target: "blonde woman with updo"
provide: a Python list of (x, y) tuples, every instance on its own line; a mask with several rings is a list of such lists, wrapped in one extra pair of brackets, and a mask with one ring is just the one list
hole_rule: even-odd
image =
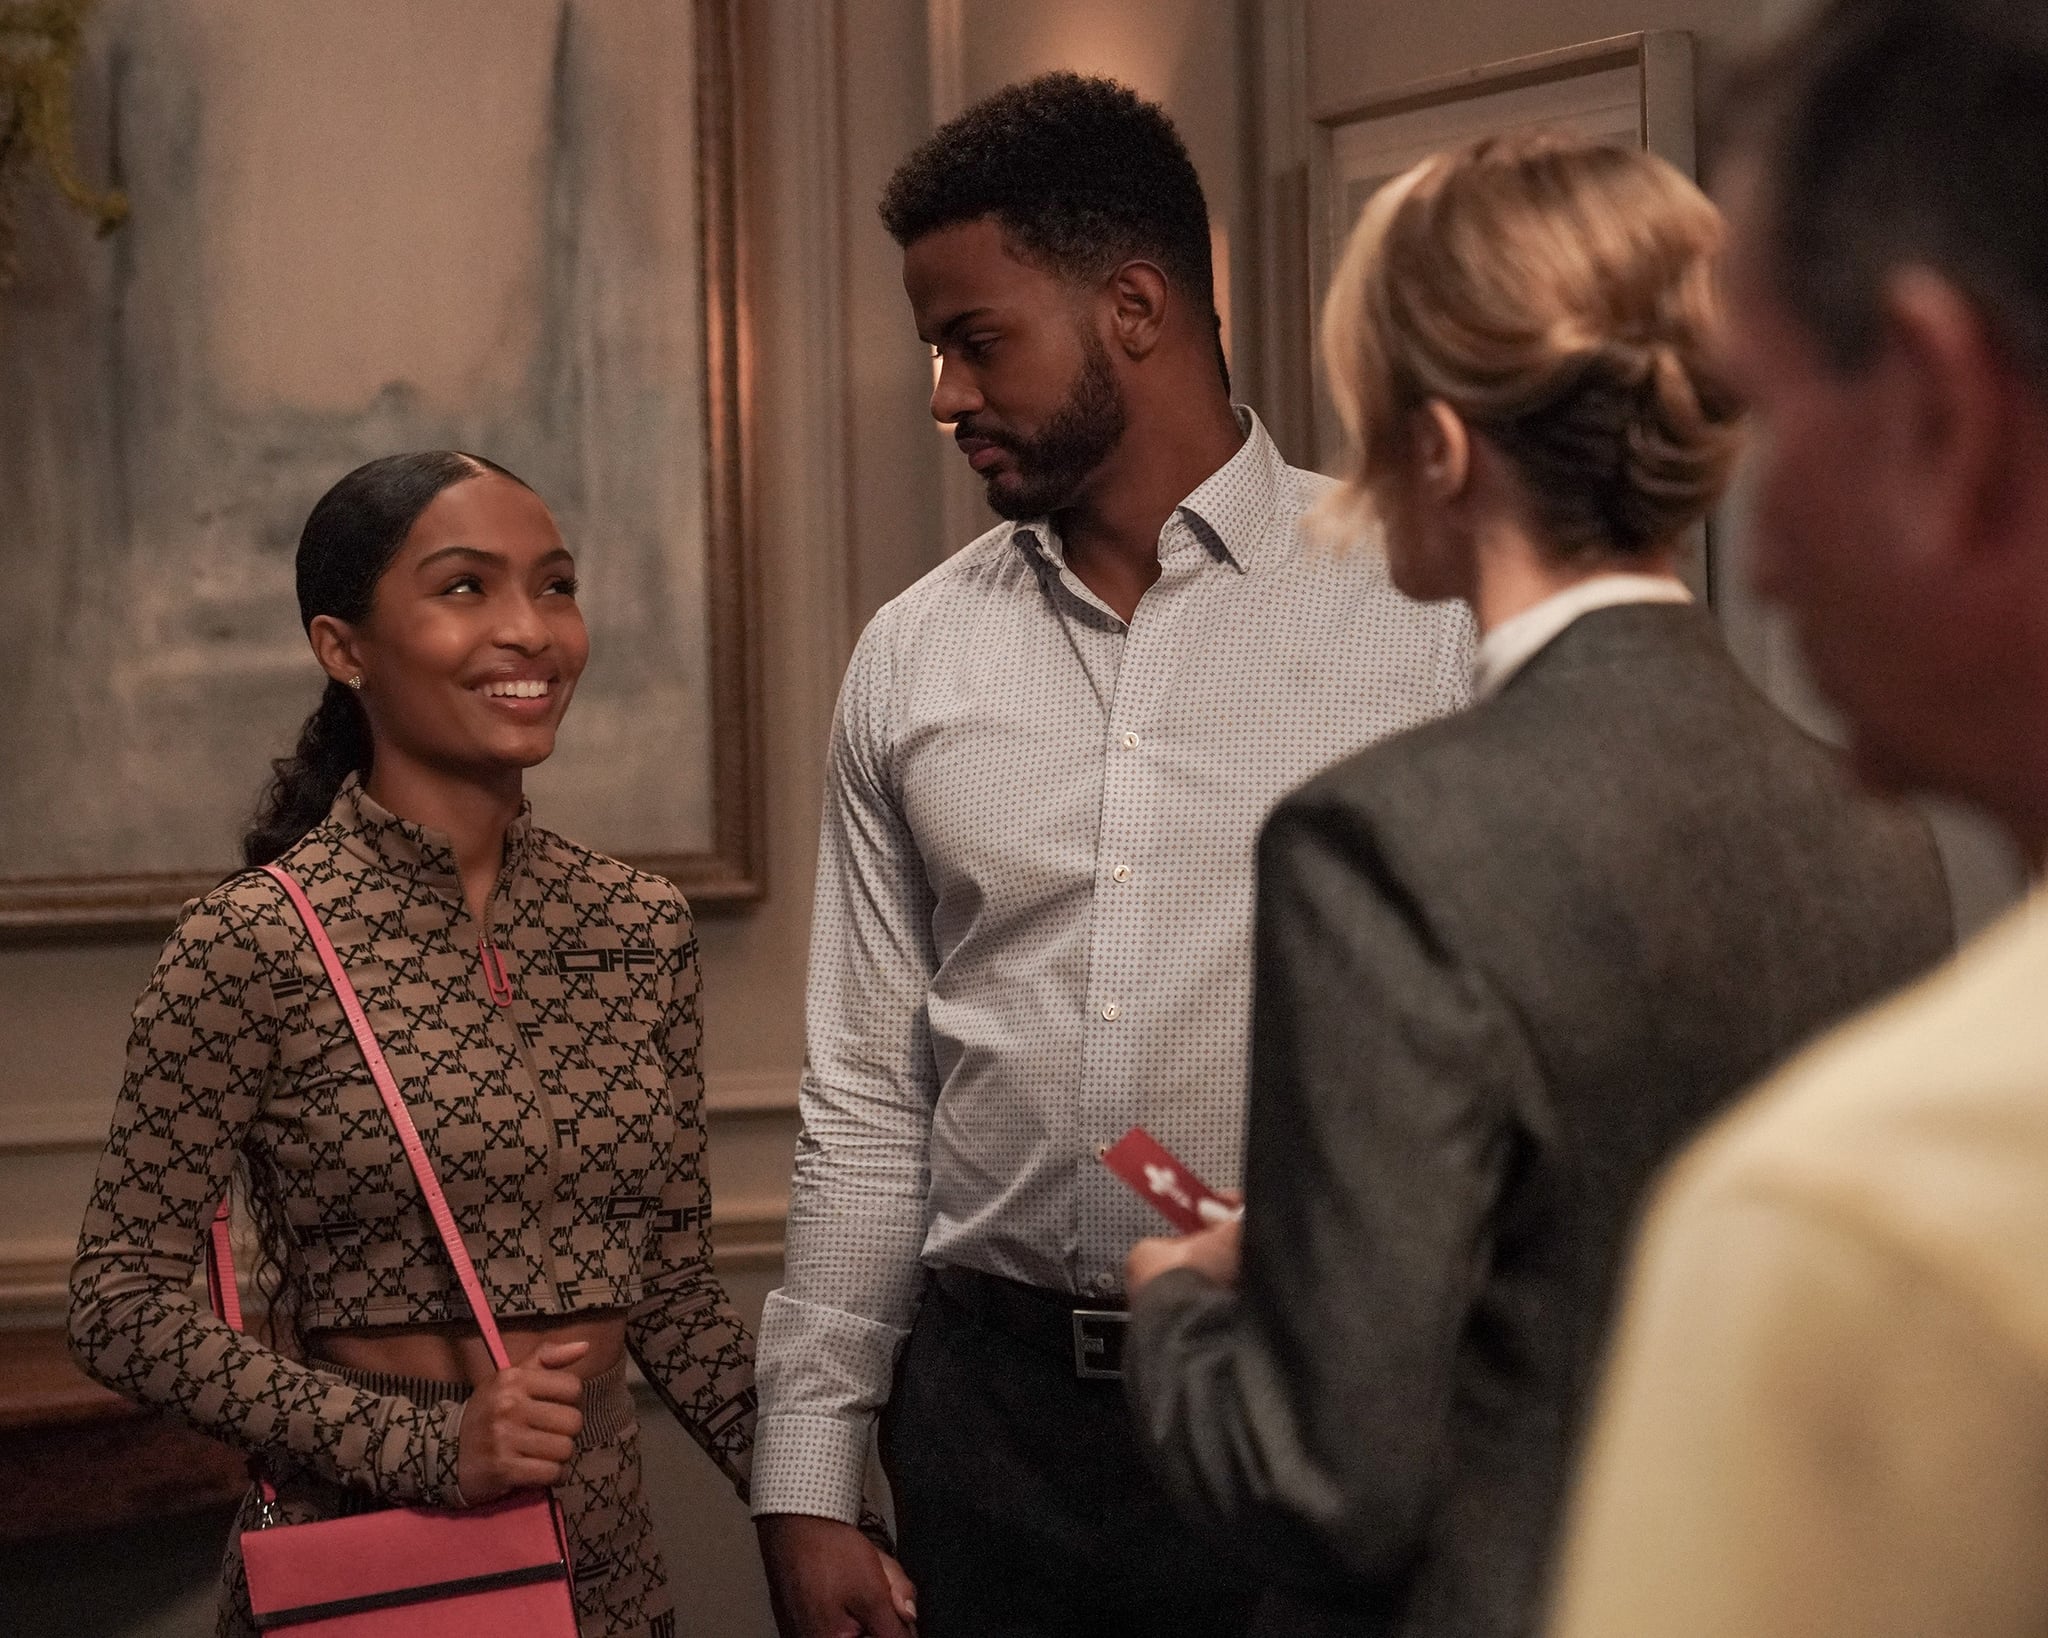
[(1563, 1485), (1633, 1209), (1656, 1168), (1700, 1123), (1812, 1033), (1933, 963), (1951, 938), (1944, 883), (1925, 827), (1858, 794), (1833, 754), (1788, 723), (1745, 682), (1678, 574), (1685, 540), (1718, 499), (1741, 440), (1741, 410), (1715, 362), (1717, 212), (1686, 178), (1655, 157), (1552, 138), (1487, 141), (1425, 161), (1378, 194), (1354, 233), (1324, 309), (1323, 356), (1354, 459), (1326, 509), (1376, 522), (1396, 585), (1415, 598), (1467, 603), (1480, 633), (1473, 708), (1361, 752), (1284, 801), (1262, 834), (1245, 1213), (1241, 1221), (1133, 1251), (1127, 1383), (1155, 1464), (1192, 1520), (1268, 1580), (1257, 1632), (1506, 1638), (1533, 1630)]

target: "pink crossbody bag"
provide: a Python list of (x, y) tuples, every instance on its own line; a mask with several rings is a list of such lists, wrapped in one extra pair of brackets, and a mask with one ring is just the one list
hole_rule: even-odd
[[(401, 1507), (305, 1524), (265, 1524), (242, 1533), (241, 1544), (255, 1624), (264, 1632), (316, 1638), (578, 1638), (566, 1532), (560, 1508), (547, 1491), (526, 1491), (480, 1507), (452, 1511)], [(437, 1177), (358, 999), (316, 911), (295, 879), (276, 865), (266, 865), (306, 927), (397, 1132), (490, 1356), (500, 1371), (509, 1363), (500, 1333)], [(208, 1247), (209, 1288), (215, 1312), (237, 1331), (243, 1327), (229, 1246), (229, 1206), (223, 1199), (215, 1215)], [(260, 1480), (266, 1520), (275, 1507), (276, 1492), (266, 1477)]]

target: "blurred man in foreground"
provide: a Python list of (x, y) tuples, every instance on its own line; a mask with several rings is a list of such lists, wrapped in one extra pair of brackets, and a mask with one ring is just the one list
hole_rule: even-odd
[[(1671, 1181), (1648, 1226), (1575, 1508), (1554, 1614), (1554, 1638), (2018, 1636), (2048, 1628), (2048, 896), (2039, 892), (1932, 978), (1809, 1052), (1694, 1151)], [(1989, 810), (2037, 862), (2048, 849), (2048, 8), (2036, 0), (1840, 0), (1741, 77), (1718, 181), (1732, 219), (1729, 359), (1764, 428), (1757, 520), (1761, 587), (1790, 612), (1816, 679), (1848, 719), (1856, 761), (1874, 784), (1957, 794)]]
[(1187, 150), (1161, 110), (1115, 82), (1054, 73), (997, 91), (933, 134), (898, 170), (882, 200), (918, 331), (938, 359), (932, 406), (1005, 520), (877, 612), (847, 669), (829, 757), (806, 1006), (807, 1055), (784, 1287), (767, 1298), (752, 1503), (785, 1638), (898, 1638), (878, 1550), (852, 1527), (876, 1417), (923, 1638), (1237, 1638), (1257, 1587), (1188, 1534), (1142, 1460), (1121, 1399), (1122, 1263), (1151, 1213), (1096, 1156), (1140, 1123), (1222, 1185), (1237, 1181), (1251, 978), (1254, 844), (1260, 822), (1288, 788), (1367, 743), (1455, 709), (1466, 697), (1467, 621), (1402, 597), (1377, 553), (1318, 550), (1301, 525), (1328, 483), (1286, 465), (1254, 416), (1232, 406), (1214, 299), (1207, 207)]

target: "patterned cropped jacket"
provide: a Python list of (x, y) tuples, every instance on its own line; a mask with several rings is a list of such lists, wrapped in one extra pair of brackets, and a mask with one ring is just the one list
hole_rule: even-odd
[[(304, 884), (350, 974), (435, 1166), (495, 1312), (502, 1318), (625, 1309), (629, 1350), (656, 1391), (744, 1494), (755, 1411), (751, 1340), (712, 1273), (703, 1149), (696, 948), (687, 907), (673, 886), (518, 820), (483, 925), (467, 912), (447, 841), (382, 810), (351, 781), (324, 822), (278, 861)], [(71, 1274), (70, 1336), (75, 1354), (97, 1380), (267, 1459), (403, 1502), (454, 1503), (460, 1400), (433, 1407), (362, 1391), (228, 1329), (193, 1291), (208, 1222), (240, 1153), (267, 1217), (286, 1226), (284, 1264), (302, 1331), (467, 1320), (467, 1309), (389, 1120), (303, 927), (275, 882), (254, 871), (234, 878), (188, 907), (135, 1011), (126, 1073)]]

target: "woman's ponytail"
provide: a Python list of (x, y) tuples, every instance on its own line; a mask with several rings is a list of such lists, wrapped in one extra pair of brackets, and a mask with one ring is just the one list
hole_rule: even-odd
[(367, 716), (353, 690), (330, 678), (315, 710), (306, 718), (293, 753), (272, 763), (273, 777), (242, 840), (243, 863), (250, 868), (270, 863), (287, 851), (327, 815), (339, 790), (351, 774), (368, 776), (372, 760), (372, 741)]

